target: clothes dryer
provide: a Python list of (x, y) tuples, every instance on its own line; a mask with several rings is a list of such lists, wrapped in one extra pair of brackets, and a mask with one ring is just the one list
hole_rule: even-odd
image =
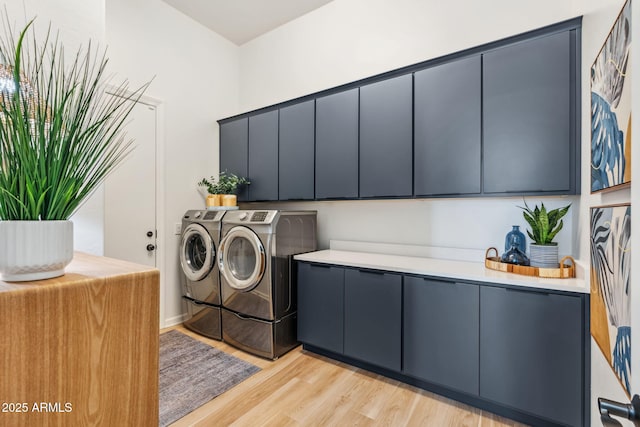
[(222, 330), (223, 340), (250, 353), (274, 360), (297, 345), (297, 288), (292, 255), (317, 250), (316, 211), (243, 210), (227, 212), (222, 222), (222, 239), (218, 250), (222, 304)]
[(220, 307), (221, 303), (220, 292), (219, 272), (216, 261), (217, 251), (220, 240), (220, 229), (224, 211), (190, 210), (184, 214), (182, 221), (182, 234), (180, 246), (180, 262), (182, 273), (182, 295), (187, 305), (188, 317), (184, 322), (184, 326), (195, 332), (208, 337), (220, 340), (222, 336)]

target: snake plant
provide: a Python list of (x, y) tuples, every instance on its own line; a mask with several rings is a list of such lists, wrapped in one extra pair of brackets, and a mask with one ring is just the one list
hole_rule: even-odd
[(532, 240), (539, 245), (554, 245), (553, 239), (562, 228), (563, 224), (562, 217), (569, 211), (570, 204), (562, 208), (559, 208), (548, 211), (542, 202), (540, 207), (536, 206), (532, 211), (525, 201), (525, 207), (518, 206), (523, 210), (523, 216), (531, 228), (527, 233)]
[(125, 120), (150, 83), (130, 92), (126, 81), (107, 89), (108, 80), (105, 75), (107, 61), (106, 52), (97, 53), (90, 43), (86, 49), (80, 48), (70, 60), (57, 36), (52, 38), (50, 28), (38, 44), (34, 30), (27, 32), (34, 22), (29, 22), (16, 39), (5, 15), (5, 33), (0, 38), (0, 67), (4, 71), (0, 75), (0, 220), (65, 220), (71, 216), (133, 148), (131, 140), (127, 139), (124, 130)]

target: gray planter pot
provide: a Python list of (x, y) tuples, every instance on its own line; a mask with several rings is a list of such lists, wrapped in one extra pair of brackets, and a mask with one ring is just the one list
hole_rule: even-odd
[(540, 245), (532, 243), (530, 245), (530, 265), (533, 266), (543, 268), (559, 268), (558, 253), (558, 248), (557, 244), (545, 245)]
[(6, 281), (28, 281), (46, 279), (60, 276), (64, 274), (64, 269), (71, 261), (73, 257), (73, 222), (66, 220), (59, 221), (0, 221), (0, 279)]

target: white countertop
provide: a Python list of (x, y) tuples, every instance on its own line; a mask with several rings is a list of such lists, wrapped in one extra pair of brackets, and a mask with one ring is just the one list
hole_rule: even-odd
[(583, 293), (590, 293), (588, 282), (582, 279), (554, 279), (533, 277), (501, 272), (489, 269), (484, 266), (484, 262), (455, 261), (431, 258), (336, 250), (331, 249), (307, 253), (294, 256), (295, 260), (326, 264), (355, 267), (431, 276), (436, 276), (464, 280), (486, 282), (553, 290)]

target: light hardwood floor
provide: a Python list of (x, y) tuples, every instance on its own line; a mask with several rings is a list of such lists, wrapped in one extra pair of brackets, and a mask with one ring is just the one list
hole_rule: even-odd
[(197, 335), (181, 326), (163, 330), (175, 329), (257, 366), (263, 370), (174, 423), (171, 427), (196, 426), (245, 426), (249, 427), (268, 426), (429, 426), (435, 427), (454, 426), (523, 426), (518, 423), (382, 376), (317, 355), (298, 347), (275, 361), (269, 361), (243, 352), (224, 343)]

